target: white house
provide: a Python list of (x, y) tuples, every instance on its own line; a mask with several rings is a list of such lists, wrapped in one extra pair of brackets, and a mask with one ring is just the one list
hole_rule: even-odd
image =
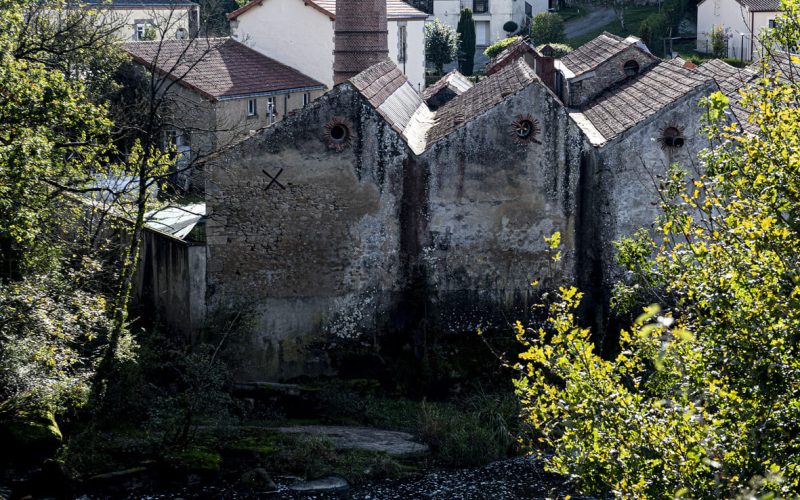
[[(232, 37), (260, 52), (302, 72), (332, 88), (333, 83), (334, 24), (336, 16), (336, 0), (255, 0), (229, 14)], [(425, 85), (424, 23), (428, 15), (399, 0), (387, 0), (389, 55), (416, 89), (421, 90)]]
[(698, 52), (712, 52), (711, 31), (716, 26), (721, 26), (725, 31), (728, 45), (727, 56), (747, 60), (757, 59), (759, 55), (758, 37), (763, 29), (774, 27), (774, 21), (780, 10), (780, 0), (703, 0), (698, 4), (697, 47)]
[(490, 45), (506, 37), (506, 32), (502, 29), (505, 23), (512, 21), (522, 28), (529, 26), (532, 17), (551, 8), (556, 8), (557, 0), (433, 0), (433, 12), (435, 17), (445, 24), (455, 29), (458, 23), (461, 10), (468, 8), (472, 9), (476, 32), (476, 44), (481, 47)]
[(102, 19), (110, 25), (119, 26), (118, 33), (123, 40), (130, 41), (172, 39), (186, 39), (196, 37), (199, 29), (199, 5), (190, 0), (88, 0), (86, 5), (104, 12)]

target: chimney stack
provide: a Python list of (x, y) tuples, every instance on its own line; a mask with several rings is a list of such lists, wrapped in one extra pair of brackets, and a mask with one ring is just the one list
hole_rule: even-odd
[(334, 85), (345, 81), (373, 65), (388, 59), (388, 30), (386, 0), (336, 0), (335, 39), (334, 64)]

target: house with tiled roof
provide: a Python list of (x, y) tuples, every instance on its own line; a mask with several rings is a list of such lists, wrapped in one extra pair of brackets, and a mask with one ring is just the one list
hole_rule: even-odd
[(762, 30), (774, 27), (775, 20), (780, 11), (780, 0), (703, 0), (698, 3), (697, 10), (697, 51), (704, 53), (713, 53), (711, 37), (712, 30), (717, 26), (724, 30), (726, 46), (724, 56), (748, 61), (758, 59), (760, 51), (758, 37)]
[[(336, 17), (336, 0), (253, 0), (229, 15), (232, 37), (260, 52), (301, 71), (331, 87), (333, 83), (334, 26)], [(425, 87), (424, 25), (428, 15), (401, 0), (386, 0), (389, 57), (419, 92)]]
[(272, 125), (285, 117), (288, 113), (306, 106), (326, 90), (323, 84), (297, 70), (268, 57), (231, 38), (196, 38), (192, 40), (173, 40), (129, 42), (124, 47), (134, 63), (162, 78), (163, 83), (157, 83), (158, 91), (168, 92), (173, 116), (168, 140), (173, 141), (185, 159), (208, 154), (229, 144), (253, 131)]
[(91, 8), (100, 9), (108, 14), (101, 18), (107, 23), (120, 26), (117, 32), (122, 39), (127, 41), (173, 39), (187, 39), (197, 36), (199, 29), (199, 4), (191, 0), (86, 0), (85, 5)]

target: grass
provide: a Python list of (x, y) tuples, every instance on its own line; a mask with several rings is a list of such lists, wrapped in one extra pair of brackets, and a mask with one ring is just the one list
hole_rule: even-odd
[(582, 45), (595, 38), (603, 32), (606, 31), (619, 36), (626, 37), (632, 34), (635, 36), (642, 21), (650, 15), (658, 12), (658, 6), (639, 6), (627, 8), (624, 13), (625, 23), (625, 29), (622, 28), (618, 19), (615, 20), (583, 35), (566, 40), (566, 43), (574, 48), (580, 47)]
[(576, 7), (564, 7), (559, 9), (557, 13), (565, 22), (571, 21), (583, 17), (590, 11), (586, 8)]

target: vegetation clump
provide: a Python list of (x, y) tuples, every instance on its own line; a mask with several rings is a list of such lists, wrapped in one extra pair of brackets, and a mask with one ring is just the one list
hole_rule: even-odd
[[(729, 99), (718, 92), (704, 101), (708, 116), (707, 132), (715, 146), (701, 156), (702, 171), (690, 173), (677, 165), (671, 169), (662, 186), (663, 212), (653, 233), (644, 230), (617, 243), (620, 264), (629, 272), (629, 279), (615, 287), (613, 305), (620, 314), (631, 310), (638, 319), (620, 334), (618, 352), (608, 360), (597, 354), (588, 329), (579, 325), (575, 316), (583, 295), (573, 287), (562, 287), (559, 300), (549, 306), (550, 319), (538, 329), (517, 324), (517, 337), (526, 349), (520, 356), (517, 389), (527, 421), (535, 430), (531, 446), (546, 445), (555, 453), (548, 461), (549, 470), (574, 478), (582, 490), (630, 498), (794, 497), (800, 493), (800, 344), (797, 333), (800, 326), (800, 180), (795, 171), (800, 159), (800, 114), (797, 84), (770, 71), (768, 57), (763, 63), (761, 76), (738, 104), (750, 112), (750, 134), (726, 119)], [(797, 6), (790, 0), (776, 37), (764, 46), (791, 47), (797, 41)]]
[(499, 41), (491, 45), (484, 50), (484, 54), (490, 58), (493, 58), (500, 54), (507, 47), (515, 42), (520, 39), (520, 36), (514, 36)]
[(432, 64), (438, 74), (443, 74), (443, 66), (455, 60), (458, 55), (460, 38), (457, 32), (436, 19), (433, 23), (426, 23), (424, 28), (426, 60)]
[(565, 41), (564, 24), (562, 17), (555, 13), (551, 12), (543, 12), (534, 16), (531, 22), (531, 37), (537, 44), (556, 43), (561, 43)]

